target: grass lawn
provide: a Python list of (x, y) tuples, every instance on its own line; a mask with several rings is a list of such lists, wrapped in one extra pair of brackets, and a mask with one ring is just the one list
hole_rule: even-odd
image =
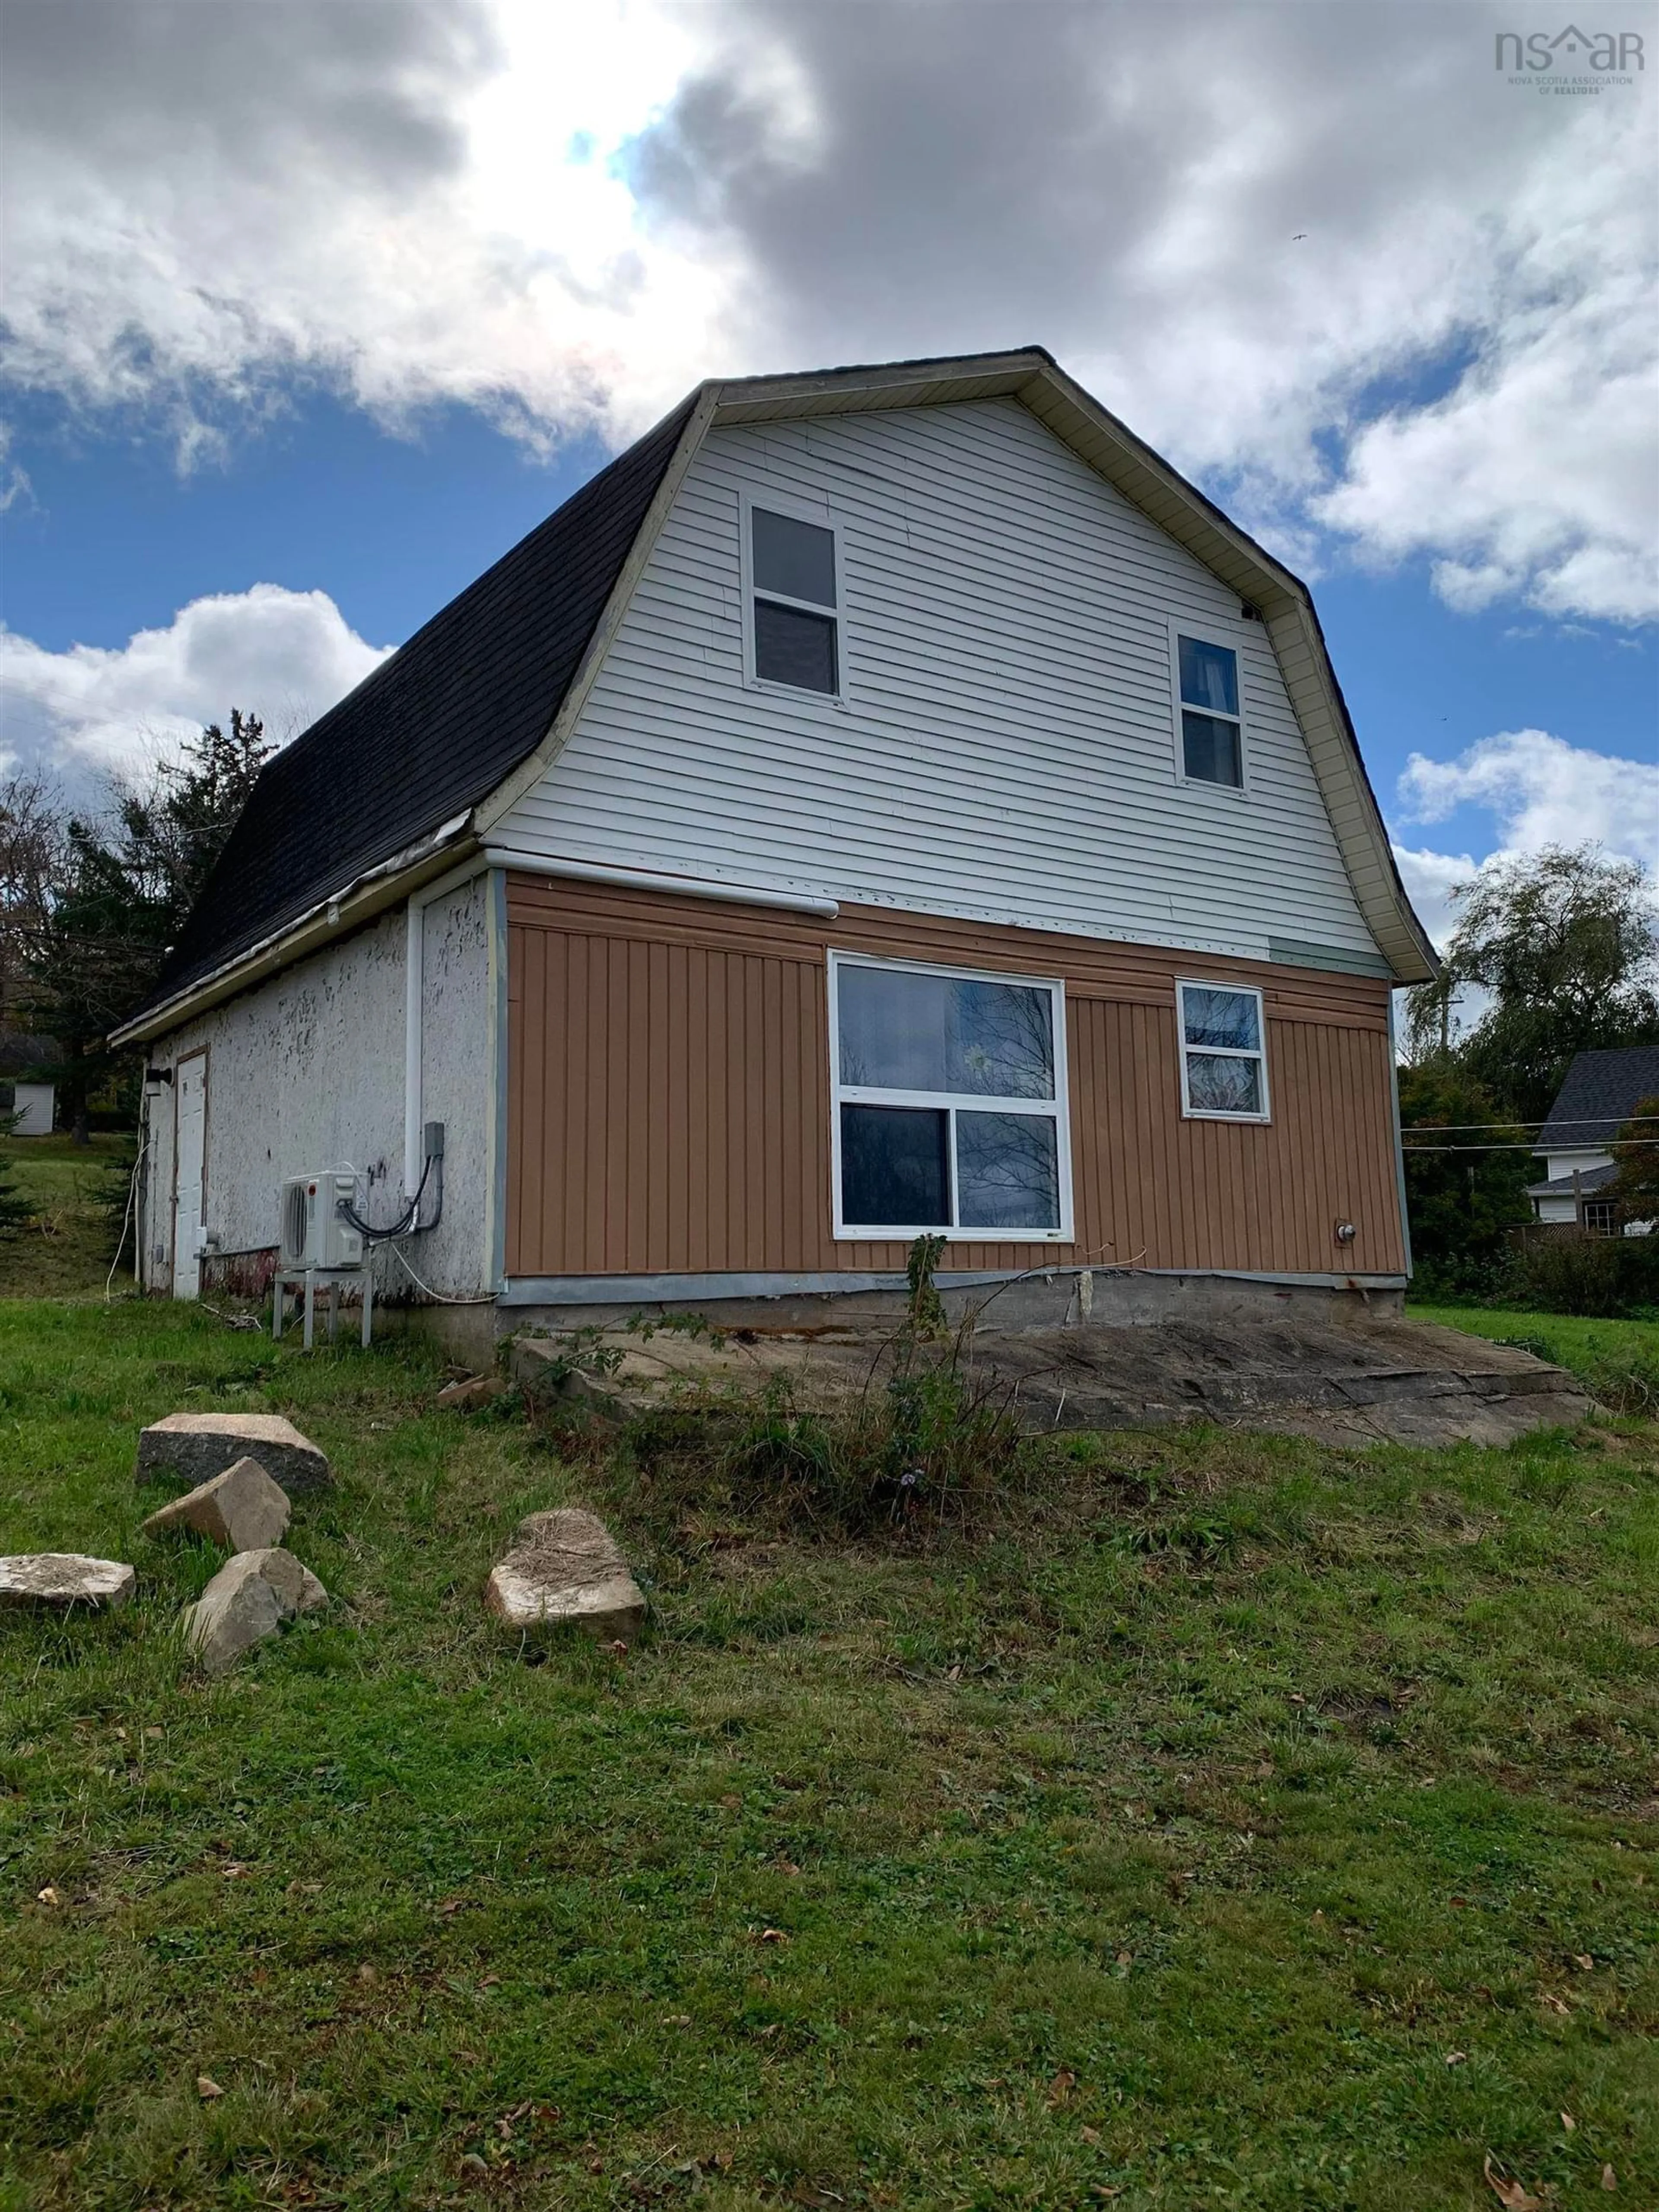
[[(66, 1133), (33, 1139), (8, 1139), (0, 1152), (0, 1173), (16, 1185), (18, 1196), (32, 1208), (33, 1220), (20, 1235), (0, 1237), (0, 1298), (50, 1297), (103, 1287), (113, 1241), (103, 1208), (113, 1163), (130, 1156), (131, 1143), (115, 1136), (94, 1133), (88, 1147), (76, 1147)], [(130, 1267), (118, 1276), (115, 1287), (131, 1286)]]
[(1653, 1321), (1586, 1318), (1542, 1312), (1477, 1307), (1441, 1307), (1412, 1303), (1410, 1317), (1457, 1328), (1502, 1342), (1516, 1344), (1579, 1374), (1604, 1401), (1659, 1416), (1659, 1323)]
[[(136, 1562), (140, 1598), (112, 1618), (0, 1617), (0, 2206), (36, 2208), (821, 2206), (1469, 2212), (1499, 2202), (1482, 2168), (1549, 2208), (1659, 2205), (1659, 1428), (1623, 1419), (1501, 1450), (1330, 1449), (1208, 1430), (1041, 1447), (1000, 1520), (948, 1544), (815, 1541), (764, 1497), (675, 1486), (654, 1466), (537, 1429), (512, 1399), (471, 1418), (433, 1409), (438, 1369), (408, 1344), (303, 1355), (181, 1307), (15, 1301), (0, 1306), (0, 1549), (87, 1548)], [(172, 1624), (216, 1563), (204, 1549), (143, 1538), (131, 1468), (137, 1425), (165, 1410), (210, 1406), (285, 1410), (334, 1455), (338, 1488), (297, 1505), (289, 1541), (340, 1601), (216, 1684), (184, 1664)], [(486, 1622), (478, 1585), (520, 1512), (577, 1498), (606, 1509), (644, 1571), (656, 1624), (626, 1655), (563, 1645), (533, 1664)]]

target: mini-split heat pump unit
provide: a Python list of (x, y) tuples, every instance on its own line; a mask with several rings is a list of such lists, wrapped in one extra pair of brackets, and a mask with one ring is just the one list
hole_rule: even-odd
[(356, 1204), (356, 1176), (349, 1171), (325, 1170), (285, 1179), (281, 1190), (281, 1266), (284, 1270), (342, 1269), (361, 1267), (365, 1246), (362, 1233), (339, 1215), (340, 1203)]

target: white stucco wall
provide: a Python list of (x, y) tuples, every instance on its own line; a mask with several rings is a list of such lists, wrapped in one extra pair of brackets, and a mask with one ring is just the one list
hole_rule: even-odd
[[(278, 1186), (289, 1175), (349, 1164), (361, 1177), (358, 1206), (372, 1221), (391, 1221), (403, 1205), (406, 915), (402, 908), (154, 1042), (149, 1064), (172, 1068), (194, 1050), (208, 1049), (205, 1224), (222, 1255), (266, 1251), (276, 1244)], [(488, 1182), (491, 1166), (490, 1121), (495, 1109), (489, 1016), (489, 878), (483, 875), (425, 908), (422, 1119), (445, 1123), (444, 1205), (439, 1228), (404, 1242), (411, 1265), (437, 1292), (476, 1297), (489, 1288)], [(172, 1087), (149, 1095), (143, 1279), (152, 1289), (171, 1288), (173, 1112)], [(394, 1256), (382, 1249), (375, 1259), (377, 1295), (408, 1295), (414, 1287)]]

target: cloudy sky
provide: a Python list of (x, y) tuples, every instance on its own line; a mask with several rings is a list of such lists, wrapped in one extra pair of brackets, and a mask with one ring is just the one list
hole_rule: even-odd
[(1625, 36), (1622, 69), (1559, 45), (1542, 75), (1495, 66), (1498, 32), (1561, 33), (1566, 14), (1468, 0), (814, 0), (811, 5), (520, 0), (2, 0), (5, 225), (0, 319), (0, 751), (82, 775), (241, 704), (291, 734), (701, 376), (1038, 343), (1312, 580), (1408, 880), (1437, 927), (1448, 887), (1486, 854), (1589, 836), (1659, 862), (1659, 402), (1655, 228), (1659, 226), (1659, 8), (1632, 0), (1582, 21)]

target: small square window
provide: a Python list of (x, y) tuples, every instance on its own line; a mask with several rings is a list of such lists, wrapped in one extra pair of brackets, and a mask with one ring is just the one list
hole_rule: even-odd
[(1243, 732), (1240, 697), (1238, 656), (1235, 648), (1180, 632), (1176, 635), (1176, 677), (1180, 721), (1180, 769), (1185, 779), (1242, 790), (1244, 781)]
[(1263, 1121), (1268, 1120), (1267, 1076), (1261, 993), (1254, 988), (1182, 981), (1177, 991), (1183, 1113), (1189, 1116)]
[(842, 680), (836, 533), (832, 528), (757, 504), (745, 505), (750, 599), (748, 618), (752, 678), (757, 681), (833, 697), (840, 695)]

